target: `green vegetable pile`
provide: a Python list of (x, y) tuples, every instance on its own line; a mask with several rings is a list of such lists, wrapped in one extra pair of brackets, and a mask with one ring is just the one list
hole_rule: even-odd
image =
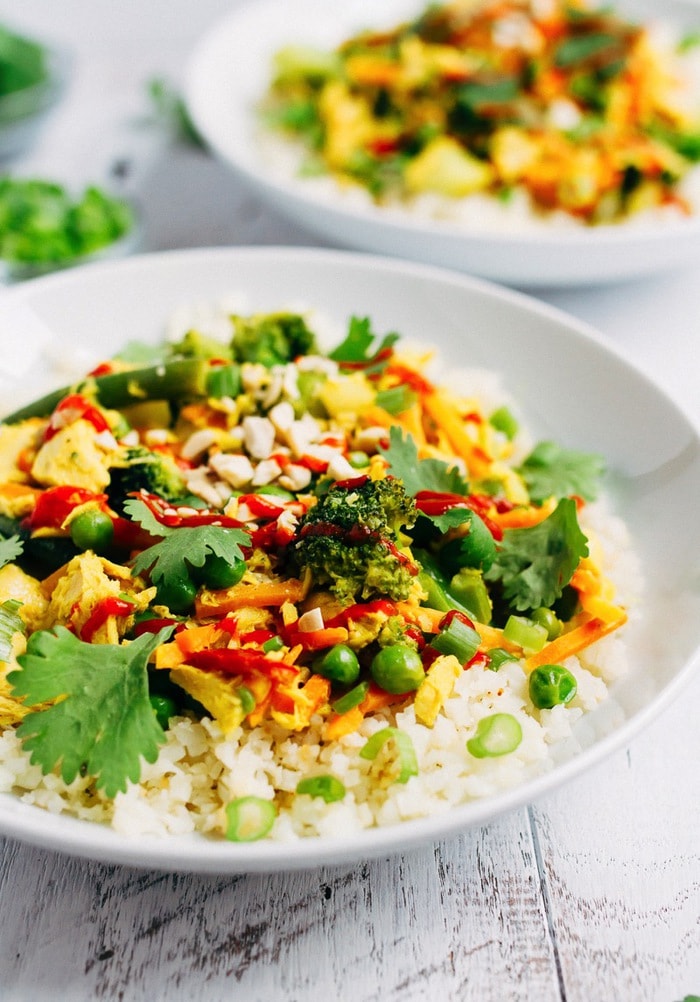
[(116, 242), (132, 231), (135, 223), (133, 211), (127, 203), (93, 186), (87, 187), (79, 197), (74, 197), (60, 184), (44, 180), (3, 177), (0, 181), (0, 258), (7, 262), (25, 265), (60, 265), (75, 262)]

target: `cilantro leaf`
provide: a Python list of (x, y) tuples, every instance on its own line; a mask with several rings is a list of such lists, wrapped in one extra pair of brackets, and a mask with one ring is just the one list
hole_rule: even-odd
[(394, 344), (399, 340), (399, 334), (391, 332), (385, 335), (376, 346), (378, 337), (372, 329), (370, 318), (351, 317), (346, 338), (328, 355), (331, 359), (338, 362), (341, 368), (345, 367), (353, 369), (361, 368), (365, 373), (376, 373), (382, 370), (391, 356)]
[(23, 553), (24, 543), (17, 534), (4, 538), (0, 537), (0, 568), (12, 562), (18, 558)]
[(380, 445), (379, 450), (389, 464), (389, 473), (402, 480), (407, 494), (414, 497), (420, 490), (465, 495), (469, 492), (469, 485), (457, 468), (437, 459), (419, 459), (417, 446), (411, 434), (404, 437), (400, 427), (392, 426), (389, 432), (389, 448), (384, 448)]
[(57, 626), (51, 631), (38, 631), (29, 638), (26, 653), (17, 657), (21, 668), (7, 675), (15, 696), (24, 698), (29, 705), (60, 700), (47, 708), (29, 713), (19, 726), (18, 733), (35, 764), (46, 774), (59, 765), (63, 780), (70, 784), (83, 769), (96, 778), (96, 784), (109, 798), (126, 789), (127, 781), (137, 782), (140, 775), (140, 756), (153, 763), (164, 737), (149, 700), (147, 662), (152, 652), (171, 635), (172, 627), (168, 627), (155, 634), (144, 634), (127, 645), (96, 645), (80, 641), (65, 627)]
[(146, 503), (137, 498), (127, 498), (123, 504), (123, 509), (126, 515), (135, 521), (150, 535), (157, 537), (162, 537), (170, 535), (175, 530), (171, 527), (165, 525), (158, 520)]
[(494, 563), (484, 576), (488, 581), (501, 581), (505, 599), (518, 611), (551, 606), (569, 582), (581, 558), (588, 555), (587, 539), (578, 526), (575, 501), (567, 498), (561, 500), (550, 516), (538, 524), (527, 528), (506, 530)]
[(15, 633), (24, 631), (24, 624), (17, 612), (23, 603), (13, 599), (8, 599), (0, 605), (0, 661), (8, 661), (12, 652), (12, 640)]
[(553, 496), (560, 498), (575, 494), (589, 501), (594, 500), (598, 491), (599, 481), (604, 471), (604, 461), (599, 455), (566, 449), (551, 441), (543, 441), (538, 444), (524, 461), (517, 471), (523, 478), (533, 502), (539, 503)]
[(240, 546), (250, 543), (250, 535), (242, 530), (210, 525), (193, 527), (181, 527), (172, 530), (162, 540), (138, 554), (133, 565), (134, 573), (139, 574), (150, 570), (150, 578), (154, 584), (166, 580), (170, 583), (189, 578), (189, 567), (202, 568), (209, 554), (215, 554), (231, 564), (244, 559)]

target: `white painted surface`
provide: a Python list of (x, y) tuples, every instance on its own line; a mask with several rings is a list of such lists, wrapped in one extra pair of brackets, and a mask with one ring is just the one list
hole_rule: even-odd
[[(543, 802), (433, 848), (352, 868), (328, 868), (286, 875), (221, 878), (148, 873), (73, 860), (0, 839), (0, 1000), (240, 1000), (256, 1002), (338, 999), (342, 1002), (466, 1002), (675, 1002), (700, 991), (700, 678), (696, 677), (683, 695), (627, 749)], [(146, 118), (145, 80), (163, 74), (175, 81), (192, 41), (231, 4), (218, 0), (21, 0), (0, 0), (0, 18), (69, 43), (77, 55), (74, 84), (31, 155), (12, 169), (80, 182), (108, 180), (115, 161), (131, 164), (127, 185), (142, 200), (145, 222), (144, 249), (223, 244), (318, 243), (261, 205), (219, 166), (197, 151), (171, 145)], [(603, 289), (541, 293), (541, 297), (591, 322), (657, 378), (700, 422), (700, 262), (665, 278)], [(687, 498), (688, 519), (698, 517), (698, 498)]]

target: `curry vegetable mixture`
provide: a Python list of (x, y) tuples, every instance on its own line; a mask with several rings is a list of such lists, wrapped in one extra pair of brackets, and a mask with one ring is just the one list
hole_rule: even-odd
[[(433, 384), (426, 376), (427, 357), (399, 350), (397, 334), (377, 335), (367, 318), (351, 317), (345, 339), (330, 353), (320, 353), (308, 316), (282, 312), (230, 318), (231, 339), (219, 342), (192, 329), (181, 341), (155, 349), (133, 344), (72, 387), (58, 391), (7, 417), (0, 429), (0, 729), (14, 729), (43, 772), (58, 771), (67, 784), (82, 774), (109, 798), (139, 779), (142, 760), (154, 761), (172, 718), (211, 716), (224, 733), (273, 725), (295, 736), (320, 723), (323, 743), (334, 743), (384, 708), (413, 705), (418, 723), (433, 728), (460, 675), (476, 665), (498, 672), (507, 661), (522, 660), (529, 674), (529, 703), (536, 709), (566, 704), (576, 693), (576, 681), (562, 663), (626, 621), (579, 522), (578, 513), (596, 493), (601, 459), (544, 441), (517, 459), (518, 422), (509, 407), (490, 408)], [(380, 782), (405, 783), (419, 768), (409, 735), (389, 725), (371, 736), (358, 755), (384, 762)], [(508, 755), (521, 743), (521, 724), (507, 712), (483, 718), (463, 753), (478, 758)], [(227, 805), (227, 835), (234, 840), (263, 837), (274, 821), (275, 803), (246, 796)], [(342, 781), (317, 771), (300, 781), (298, 792), (331, 802), (345, 795)]]

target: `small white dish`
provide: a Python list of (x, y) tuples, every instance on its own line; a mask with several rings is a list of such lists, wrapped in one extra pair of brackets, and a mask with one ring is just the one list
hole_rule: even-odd
[(700, 495), (700, 440), (697, 429), (667, 396), (586, 325), (521, 294), (427, 266), (342, 252), (294, 248), (221, 249), (153, 254), (66, 271), (5, 290), (0, 320), (12, 325), (14, 338), (41, 343), (41, 361), (21, 377), (24, 399), (33, 398), (66, 377), (51, 372), (47, 361), (57, 349), (107, 357), (130, 340), (160, 341), (167, 321), (178, 308), (223, 301), (240, 292), (254, 312), (308, 306), (344, 326), (351, 315), (371, 316), (377, 331), (395, 330), (411, 340), (434, 343), (450, 366), (466, 365), (498, 372), (536, 438), (553, 438), (570, 447), (603, 453), (609, 468), (607, 487), (615, 508), (631, 530), (647, 584), (642, 612), (624, 629), (633, 654), (631, 671), (611, 688), (611, 699), (584, 718), (583, 750), (536, 779), (491, 798), (479, 800), (426, 819), (366, 831), (352, 837), (306, 839), (293, 842), (232, 843), (200, 837), (126, 837), (104, 826), (49, 813), (9, 795), (0, 795), (0, 833), (75, 855), (147, 867), (220, 873), (282, 870), (361, 860), (436, 841), (539, 798), (629, 743), (684, 687), (700, 656), (700, 523), (688, 517), (688, 498)]
[[(302, 226), (340, 245), (448, 267), (522, 287), (580, 286), (621, 280), (670, 269), (700, 253), (700, 216), (662, 223), (637, 221), (593, 228), (545, 228), (523, 232), (499, 232), (486, 228), (470, 232), (464, 224), (416, 216), (406, 209), (378, 207), (358, 190), (348, 197), (332, 179), (296, 178), (282, 139), (276, 138), (273, 147), (261, 141), (261, 123), (256, 109), (269, 84), (272, 54), (284, 45), (297, 44), (329, 49), (363, 27), (390, 27), (418, 14), (426, 5), (420, 0), (384, 0), (380, 9), (366, 0), (348, 0), (340, 8), (322, 0), (262, 0), (243, 6), (212, 27), (195, 48), (188, 67), (185, 90), (188, 108), (197, 130), (214, 153), (267, 201)], [(630, 0), (615, 7), (642, 23), (661, 18), (685, 31), (700, 25), (700, 11), (695, 4), (672, 1), (661, 9), (650, 0)]]

